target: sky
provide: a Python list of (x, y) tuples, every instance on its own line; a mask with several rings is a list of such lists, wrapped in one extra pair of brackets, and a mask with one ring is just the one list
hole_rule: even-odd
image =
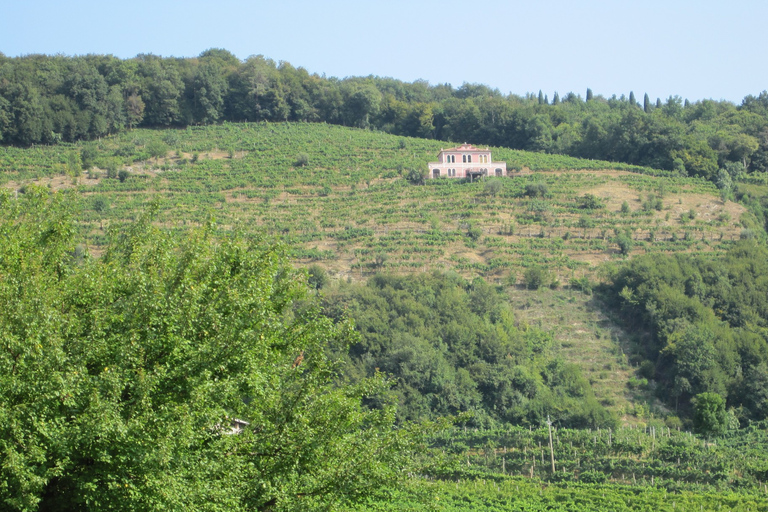
[(587, 88), (604, 97), (634, 94), (640, 102), (646, 92), (652, 100), (676, 95), (688, 100), (715, 99), (740, 103), (744, 97), (768, 89), (765, 26), (768, 15), (766, 0), (645, 0), (517, 1), (489, 0), (461, 1), (451, 0), (295, 0), (207, 1), (133, 0), (129, 2), (82, 0), (0, 0), (0, 51), (9, 57), (38, 53), (74, 55), (110, 54), (127, 59), (146, 52), (162, 56), (193, 57), (210, 48), (224, 48), (241, 59), (257, 54), (320, 74), (337, 77), (378, 75), (410, 82), (418, 79), (460, 87), (464, 83), (483, 83), (506, 94), (545, 93), (551, 99), (553, 92), (585, 94)]

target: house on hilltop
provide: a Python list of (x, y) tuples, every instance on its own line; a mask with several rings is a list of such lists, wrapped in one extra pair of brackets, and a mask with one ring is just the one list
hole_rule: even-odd
[(482, 149), (474, 147), (470, 144), (465, 143), (457, 147), (440, 151), (438, 155), (438, 161), (428, 163), (429, 169), (429, 178), (447, 177), (471, 179), (488, 176), (507, 176), (506, 162), (493, 162), (489, 148)]

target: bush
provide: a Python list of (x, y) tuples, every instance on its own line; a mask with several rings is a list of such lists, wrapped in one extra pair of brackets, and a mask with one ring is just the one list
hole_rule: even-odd
[(621, 210), (620, 210), (622, 214), (628, 214), (630, 211), (629, 205), (627, 201), (623, 201), (621, 206)]
[(580, 482), (597, 484), (606, 482), (607, 478), (606, 474), (602, 472), (594, 470), (589, 470), (582, 472), (579, 476)]
[(586, 194), (579, 199), (579, 207), (583, 209), (597, 209), (604, 208), (605, 206), (600, 199), (596, 196), (592, 194)]
[(328, 275), (325, 269), (319, 265), (315, 264), (311, 264), (307, 269), (307, 277), (308, 283), (310, 287), (317, 290), (322, 288), (328, 283), (329, 279)]
[(551, 280), (549, 273), (546, 269), (540, 266), (534, 266), (529, 268), (524, 272), (523, 279), (526, 288), (533, 290), (537, 290), (543, 286), (547, 286)]
[(411, 183), (417, 185), (425, 183), (425, 177), (422, 171), (413, 168), (408, 170), (406, 174), (405, 179)]
[(482, 235), (482, 229), (476, 226), (470, 226), (467, 232), (467, 236), (473, 241), (475, 242), (479, 240), (479, 239)]
[(296, 160), (294, 162), (294, 167), (306, 167), (309, 163), (309, 156), (305, 153), (299, 153), (297, 156)]
[(502, 188), (502, 183), (498, 180), (494, 179), (492, 180), (486, 180), (484, 187), (484, 194), (494, 197), (500, 192)]
[(633, 246), (634, 242), (631, 237), (630, 237), (625, 234), (620, 234), (622, 235), (617, 236), (615, 241), (619, 247), (621, 254), (626, 256), (630, 253)]
[(529, 197), (546, 197), (548, 194), (548, 188), (546, 184), (542, 183), (535, 183), (526, 185), (524, 194)]

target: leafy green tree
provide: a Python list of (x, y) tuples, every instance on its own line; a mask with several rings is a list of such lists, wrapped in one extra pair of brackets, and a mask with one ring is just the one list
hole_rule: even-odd
[(316, 264), (311, 264), (307, 269), (308, 284), (314, 289), (320, 289), (324, 287), (329, 281), (328, 273), (324, 268)]
[(133, 93), (127, 97), (125, 101), (125, 110), (128, 127), (131, 129), (140, 124), (144, 118), (144, 113), (146, 106), (140, 95)]
[(725, 407), (725, 399), (720, 395), (716, 393), (705, 392), (697, 395), (692, 400), (694, 411), (693, 417), (694, 425), (694, 429), (699, 433), (706, 436), (719, 436), (725, 434), (729, 425), (729, 417)]
[(151, 158), (159, 159), (165, 157), (169, 149), (165, 142), (158, 139), (153, 139), (147, 144), (146, 148)]
[(544, 183), (530, 183), (525, 186), (524, 194), (529, 197), (546, 197), (548, 194), (548, 186)]
[(527, 289), (538, 290), (540, 287), (549, 285), (551, 278), (548, 271), (543, 267), (536, 265), (525, 270), (523, 276), (523, 281)]
[(606, 206), (597, 196), (587, 193), (579, 199), (579, 207), (583, 209), (587, 209), (591, 210), (603, 208)]
[(634, 244), (634, 242), (631, 237), (625, 234), (621, 234), (617, 236), (615, 241), (619, 248), (621, 254), (625, 256), (629, 254)]
[(224, 111), (224, 103), (227, 92), (227, 82), (225, 78), (223, 69), (214, 62), (210, 60), (206, 60), (197, 68), (195, 77), (193, 83), (193, 99), (194, 117), (197, 122), (205, 124), (215, 123), (223, 117)]
[[(33, 186), (17, 201), (6, 191), (0, 203), (0, 228), (5, 242), (0, 249), (0, 337), (4, 340), (0, 358), (0, 498), (4, 510), (162, 509), (195, 510), (326, 510), (374, 493), (400, 479), (414, 445), (410, 427), (393, 429), (394, 411), (386, 397), (387, 383), (378, 375), (344, 386), (339, 379), (343, 361), (328, 354), (343, 350), (354, 337), (349, 322), (332, 323), (304, 300), (304, 279), (287, 266), (283, 248), (240, 233), (217, 239), (210, 225), (180, 240), (157, 231), (148, 215), (122, 231), (112, 233), (113, 241), (101, 258), (75, 258), (76, 232), (66, 198)], [(363, 398), (378, 402), (378, 409), (362, 408)]]

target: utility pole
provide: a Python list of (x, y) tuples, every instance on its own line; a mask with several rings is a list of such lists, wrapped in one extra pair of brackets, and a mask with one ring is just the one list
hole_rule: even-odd
[(549, 444), (551, 460), (551, 466), (552, 474), (554, 475), (556, 471), (555, 466), (555, 462), (553, 448), (552, 427), (552, 422), (550, 419), (549, 414), (547, 418), (547, 423), (549, 431)]

